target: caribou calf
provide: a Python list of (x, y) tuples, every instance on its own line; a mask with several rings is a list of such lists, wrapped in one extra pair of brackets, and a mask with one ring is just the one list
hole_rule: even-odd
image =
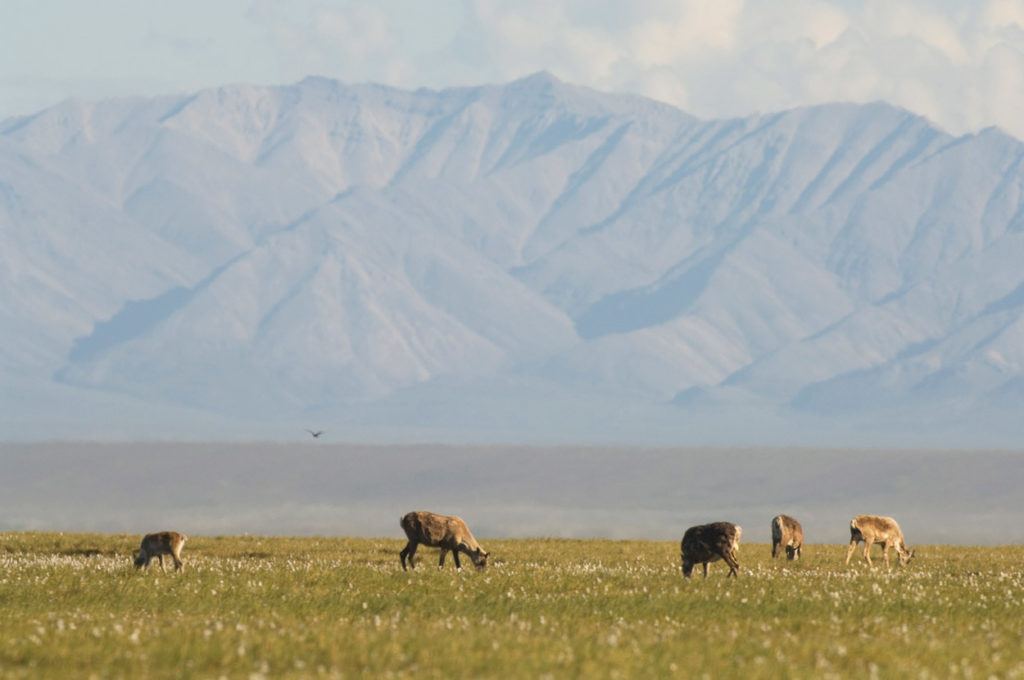
[(772, 559), (776, 558), (778, 554), (781, 554), (780, 547), (784, 548), (788, 560), (798, 559), (801, 555), (803, 538), (802, 526), (797, 520), (787, 515), (782, 514), (774, 517), (771, 524), (772, 546)]
[(183, 562), (181, 558), (181, 551), (187, 539), (186, 535), (176, 532), (165, 531), (145, 535), (142, 540), (140, 548), (134, 562), (135, 568), (149, 567), (150, 562), (154, 557), (158, 558), (162, 570), (164, 570), (163, 555), (170, 555), (173, 560), (176, 571), (183, 569)]
[(694, 526), (686, 530), (681, 543), (682, 571), (685, 578), (690, 578), (695, 564), (702, 564), (704, 577), (707, 577), (708, 563), (723, 559), (730, 568), (728, 576), (738, 576), (739, 564), (734, 553), (738, 551), (742, 530), (740, 526), (727, 522), (716, 522), (710, 524)]
[(870, 548), (875, 543), (883, 544), (883, 556), (887, 570), (889, 566), (889, 546), (895, 547), (898, 557), (900, 566), (906, 565), (915, 554), (906, 545), (900, 528), (893, 518), (873, 515), (858, 515), (852, 519), (850, 525), (851, 539), (845, 564), (849, 564), (852, 555), (858, 543), (862, 541), (865, 543), (864, 556), (869, 566), (873, 566), (870, 557)]
[(413, 511), (400, 518), (400, 524), (408, 539), (408, 543), (400, 553), (403, 570), (406, 570), (406, 557), (411, 568), (415, 568), (414, 559), (417, 548), (421, 544), (431, 547), (440, 547), (439, 569), (443, 568), (446, 556), (450, 550), (453, 554), (456, 568), (461, 569), (459, 554), (461, 552), (469, 556), (475, 566), (480, 569), (486, 566), (489, 554), (482, 549), (462, 519), (458, 517), (441, 515), (424, 511)]

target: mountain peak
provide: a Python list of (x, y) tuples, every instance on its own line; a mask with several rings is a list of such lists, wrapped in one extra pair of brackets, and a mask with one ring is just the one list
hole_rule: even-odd
[(512, 81), (509, 85), (511, 86), (520, 85), (532, 87), (552, 87), (564, 85), (564, 82), (548, 70), (541, 70)]
[(55, 400), (74, 405), (115, 393), (146, 403), (254, 419), (354, 413), (396, 431), (424, 414), (471, 433), (484, 409), (492, 420), (557, 429), (569, 403), (582, 420), (564, 440), (621, 426), (620, 440), (643, 437), (644, 424), (670, 414), (662, 431), (685, 440), (690, 409), (700, 410), (700, 427), (758, 408), (779, 417), (867, 418), (880, 409), (914, 420), (905, 432), (922, 432), (952, 410), (994, 403), (1024, 376), (1024, 353), (1018, 341), (1024, 308), (1009, 304), (1024, 286), (1024, 192), (1019, 148), (994, 129), (954, 140), (913, 115), (887, 104), (827, 104), (735, 120), (697, 121), (665, 103), (572, 85), (544, 70), (503, 85), (415, 91), (315, 77), (284, 87), (233, 85), (179, 97), (65, 104), (6, 125), (0, 165), (0, 377), (41, 386), (5, 415), (13, 423), (51, 417)]

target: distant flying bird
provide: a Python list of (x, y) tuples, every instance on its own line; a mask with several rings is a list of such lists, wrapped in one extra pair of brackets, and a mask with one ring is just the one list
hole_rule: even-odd
[(308, 430), (309, 429), (305, 430), (311, 434), (313, 438), (318, 438), (325, 432), (323, 431), (316, 431)]

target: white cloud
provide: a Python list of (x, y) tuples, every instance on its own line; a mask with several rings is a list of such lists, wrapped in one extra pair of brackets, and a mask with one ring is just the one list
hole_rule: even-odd
[(1024, 89), (1019, 86), (1024, 67), (1024, 0), (993, 0), (973, 4), (922, 0), (870, 0), (863, 2), (812, 0), (642, 0), (631, 3), (526, 0), (516, 3), (476, 0), (469, 20), (489, 56), (490, 80), (510, 79), (544, 67), (567, 80), (603, 89), (634, 91), (673, 103), (701, 117), (737, 116), (830, 101), (865, 101), (884, 99), (928, 117), (955, 134), (995, 124), (1024, 139)]
[[(199, 0), (181, 0), (175, 7), (80, 15), (73, 0), (39, 0), (16, 11), (0, 3), (0, 38), (9, 54), (0, 64), (0, 107), (52, 95), (52, 84), (70, 83), (65, 92), (86, 97), (93, 82), (144, 82), (174, 85), (174, 89), (193, 89), (226, 82), (285, 83), (316, 73), (352, 82), (379, 81), (403, 87), (441, 87), (510, 80), (543, 69), (569, 81), (605, 90), (631, 91), (667, 101), (703, 118), (734, 116), (831, 101), (886, 100), (927, 116), (954, 134), (995, 124), (1024, 139), (1024, 0), (751, 0), (436, 0), (296, 0), (287, 4), (261, 0), (225, 0), (212, 6)], [(55, 25), (51, 17), (64, 15), (90, 21), (85, 32)], [(162, 41), (129, 40), (130, 36), (159, 34)]]
[(739, 37), (739, 31), (743, 6), (742, 0), (690, 0), (685, 2), (674, 3), (676, 10), (671, 17), (659, 16), (645, 17), (629, 30), (626, 40), (629, 47), (630, 60), (641, 68), (660, 66), (680, 61), (703, 61), (717, 54), (726, 54), (735, 51)]
[(914, 2), (883, 0), (873, 0), (867, 4), (864, 23), (866, 27), (871, 27), (881, 40), (890, 39), (902, 39), (936, 52), (944, 57), (951, 64), (957, 65), (969, 63), (970, 59), (968, 51), (961, 38), (958, 17), (951, 16), (940, 11)]
[(363, 59), (393, 50), (397, 47), (397, 37), (393, 31), (391, 24), (392, 17), (386, 12), (375, 4), (363, 2), (354, 4), (345, 12), (330, 10), (318, 10), (314, 16), (315, 28), (318, 36), (334, 43), (352, 58)]
[(984, 29), (990, 32), (999, 31), (1003, 29), (1024, 29), (1024, 0), (992, 0), (983, 7), (980, 13), (980, 21)]

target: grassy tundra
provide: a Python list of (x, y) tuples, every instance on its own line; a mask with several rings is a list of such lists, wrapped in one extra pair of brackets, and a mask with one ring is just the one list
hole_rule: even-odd
[(708, 579), (682, 579), (678, 541), (487, 540), (492, 562), (486, 570), (439, 571), (433, 566), (403, 573), (399, 559), (404, 539), (189, 537), (188, 569), (182, 573), (138, 572), (131, 566), (138, 535), (0, 533), (0, 678), (135, 677), (496, 677), (746, 677), (1024, 677), (1024, 547), (970, 548), (920, 545), (911, 566), (890, 571), (860, 563), (844, 566), (845, 545), (809, 545), (798, 563), (772, 561), (770, 544), (743, 543), (739, 555), (741, 578), (728, 580), (723, 562), (711, 564)]

